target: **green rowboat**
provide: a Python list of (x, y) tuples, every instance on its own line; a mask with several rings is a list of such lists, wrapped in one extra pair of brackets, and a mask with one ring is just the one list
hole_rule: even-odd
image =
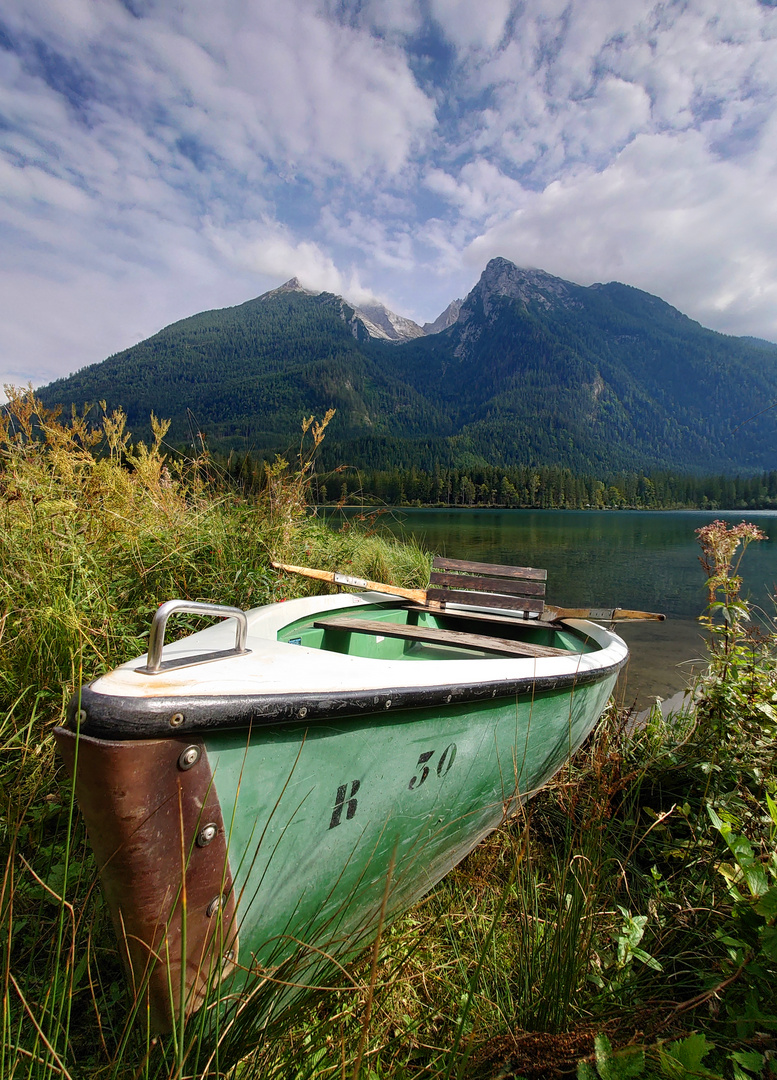
[[(375, 592), (300, 599), (248, 611), (174, 601), (161, 606), (152, 628), (149, 653), (84, 687), (71, 704), (68, 724), (56, 732), (101, 870), (101, 880), (137, 994), (144, 995), (154, 1029), (168, 1029), (181, 1009), (196, 1010), (215, 983), (224, 994), (277, 971), (291, 957), (306, 954), (304, 982), (314, 983), (326, 958), (353, 955), (375, 934), (379, 923), (408, 907), (556, 773), (589, 734), (605, 706), (628, 650), (619, 636), (588, 620), (553, 622), (469, 607), (415, 605)], [(223, 621), (163, 648), (166, 618), (178, 610), (219, 615)]]

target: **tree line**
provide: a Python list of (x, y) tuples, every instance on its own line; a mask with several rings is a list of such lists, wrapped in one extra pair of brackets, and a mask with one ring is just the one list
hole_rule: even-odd
[[(694, 508), (714, 510), (735, 509), (777, 509), (777, 469), (754, 476), (690, 476), (661, 472), (619, 472), (597, 477), (558, 466), (520, 467), (483, 466), (464, 468), (435, 467), (431, 472), (414, 467), (370, 470), (343, 467), (330, 471), (311, 472), (311, 498), (320, 504), (359, 504), (370, 502), (394, 506), (481, 507), (535, 509), (673, 509)], [(246, 492), (258, 493), (264, 487), (267, 463), (248, 454), (233, 453), (219, 463), (231, 479)]]

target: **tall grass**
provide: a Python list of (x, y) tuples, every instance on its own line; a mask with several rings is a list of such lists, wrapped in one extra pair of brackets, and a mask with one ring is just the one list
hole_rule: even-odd
[(0, 424), (0, 842), (3, 854), (0, 890), (0, 1078), (231, 1078), (542, 1077), (580, 1067), (583, 1080), (645, 1075), (671, 1080), (700, 1075), (751, 1080), (769, 1070), (777, 1052), (777, 927), (777, 791), (774, 772), (777, 701), (772, 626), (759, 636), (749, 632), (731, 563), (733, 538), (714, 533), (700, 539), (730, 552), (727, 567), (710, 562), (711, 607), (707, 617), (713, 648), (697, 714), (666, 719), (655, 713), (643, 727), (610, 709), (593, 738), (547, 789), (476, 850), (423, 901), (382, 933), (370, 956), (348, 966), (325, 993), (280, 1012), (278, 986), (299, 976), (293, 958), (235, 998), (194, 1014), (167, 1037), (151, 1036), (128, 987), (80, 817), (52, 752), (51, 729), (79, 684), (146, 650), (147, 627), (158, 602), (177, 596), (251, 607), (322, 588), (307, 580), (280, 579), (269, 567), (270, 557), (411, 585), (426, 581), (428, 556), (363, 528), (328, 529), (306, 506), (310, 462), (326, 426), (307, 421), (298, 463), (270, 466), (266, 491), (251, 503), (225, 487), (206, 458), (184, 462), (164, 450), (165, 424), (153, 419), (153, 443), (133, 445), (121, 412), (62, 418), (44, 410), (30, 391), (11, 391)]
[[(119, 956), (95, 877), (95, 865), (69, 788), (54, 757), (51, 732), (79, 684), (146, 650), (148, 626), (157, 604), (172, 597), (217, 601), (246, 608), (283, 599), (291, 586), (269, 567), (270, 559), (352, 562), (357, 572), (393, 575), (392, 558), (396, 558), (399, 575), (423, 580), (428, 560), (424, 554), (375, 535), (334, 534), (309, 516), (306, 498), (311, 452), (303, 447), (298, 465), (275, 462), (267, 490), (255, 501), (241, 500), (220, 481), (207, 457), (185, 462), (164, 451), (167, 424), (152, 417), (152, 445), (132, 444), (122, 411), (65, 418), (43, 408), (32, 392), (5, 388), (10, 403), (0, 416), (0, 775), (0, 840), (4, 853), (0, 906), (0, 949), (3, 955), (0, 1076), (134, 1075), (186, 1075), (210, 1059), (238, 1057), (222, 1031), (216, 1050), (194, 1026), (187, 1046), (150, 1044), (127, 996)], [(323, 434), (327, 419), (320, 425), (306, 421), (314, 451)], [(180, 620), (180, 633), (197, 624)], [(239, 1033), (239, 1015), (230, 1029)]]

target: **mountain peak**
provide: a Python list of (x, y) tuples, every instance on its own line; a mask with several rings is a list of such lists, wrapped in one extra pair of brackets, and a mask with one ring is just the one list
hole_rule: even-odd
[(547, 308), (560, 301), (567, 304), (573, 300), (573, 292), (577, 287), (566, 281), (537, 268), (519, 267), (505, 258), (498, 257), (489, 261), (476, 288), (483, 297), (503, 296), (520, 301), (525, 304), (536, 302)]
[(505, 299), (516, 301), (526, 310), (533, 304), (547, 311), (559, 308), (577, 308), (581, 306), (580, 287), (536, 268), (520, 267), (502, 257), (496, 257), (489, 261), (478, 282), (468, 295), (461, 308), (457, 321), (462, 333), (454, 353), (458, 358), (487, 332), (497, 318), (504, 305), (500, 302)]
[(378, 301), (356, 306), (356, 316), (361, 318), (370, 336), (398, 342), (405, 341), (424, 336), (424, 330), (417, 324), (411, 320), (395, 313)]
[(298, 278), (290, 278), (289, 281), (285, 281), (273, 291), (277, 293), (307, 293), (311, 296), (317, 296), (313, 293), (300, 282)]
[[(777, 400), (777, 345), (754, 344), (705, 330), (655, 296), (616, 282), (587, 288), (498, 258), (488, 264), (453, 325), (438, 336), (402, 342), (399, 321), (371, 296), (364, 298), (368, 315), (332, 292), (310, 293), (293, 279), (272, 293), (229, 309), (201, 312), (161, 330), (152, 338), (37, 392), (46, 406), (105, 400), (107, 408), (124, 407), (134, 438), (148, 438), (148, 415), (152, 409), (173, 421), (167, 439), (183, 446), (190, 438), (192, 414), (215, 454), (235, 449), (271, 460), (285, 449), (302, 416), (338, 409), (326, 455), (329, 469), (345, 459), (359, 468), (473, 468), (485, 463), (502, 467), (557, 465), (599, 476), (642, 469), (757, 472), (774, 468), (775, 413), (767, 410), (748, 424), (747, 439), (731, 438), (731, 433), (753, 410), (753, 401)], [(369, 345), (379, 335), (392, 349)]]
[(264, 294), (260, 299), (264, 299), (286, 293), (295, 292), (310, 296), (320, 295), (319, 294), (304, 287), (296, 276), (294, 276), (280, 286)]
[[(367, 337), (396, 342), (401, 342), (424, 336), (424, 330), (413, 321), (397, 314), (375, 299), (365, 304), (358, 304), (339, 295), (332, 295), (330, 299), (338, 308), (341, 318), (348, 323), (355, 337), (359, 338), (366, 333)], [(324, 296), (321, 292), (315, 292), (303, 286), (298, 277), (294, 276), (280, 286), (264, 294), (260, 299), (264, 300), (289, 293), (298, 293), (311, 297)], [(357, 320), (361, 325), (362, 329), (356, 326)]]
[(424, 324), (423, 329), (425, 334), (430, 335), (439, 333), (446, 329), (457, 321), (463, 303), (463, 299), (456, 299), (450, 303), (446, 309), (442, 312), (434, 322)]

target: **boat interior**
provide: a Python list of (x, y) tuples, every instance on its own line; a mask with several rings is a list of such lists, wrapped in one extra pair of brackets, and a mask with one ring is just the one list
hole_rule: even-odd
[(405, 605), (389, 602), (304, 618), (288, 624), (277, 634), (280, 641), (336, 653), (395, 660), (481, 659), (485, 657), (551, 657), (592, 651), (597, 645), (568, 626), (516, 619), (488, 617), (479, 612), (459, 610), (436, 611), (414, 605)]
[(548, 657), (592, 651), (597, 645), (564, 624), (539, 621), (544, 607), (546, 570), (438, 558), (434, 560), (426, 605), (393, 601), (303, 618), (287, 625), (277, 634), (280, 641), (337, 653), (395, 660), (481, 659), (485, 657)]

